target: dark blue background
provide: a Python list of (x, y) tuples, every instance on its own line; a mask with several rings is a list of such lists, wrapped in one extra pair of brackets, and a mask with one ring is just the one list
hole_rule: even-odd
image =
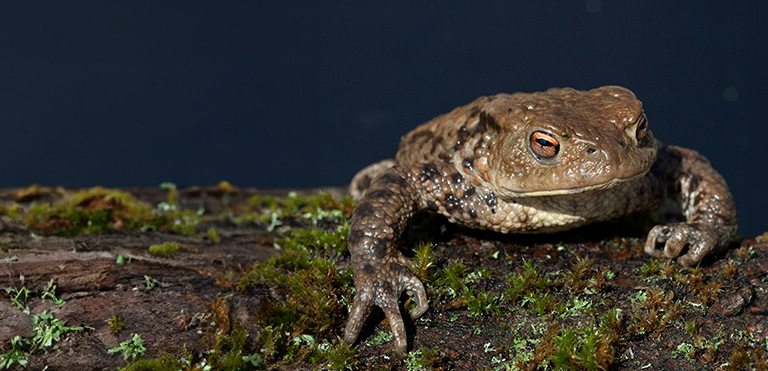
[(3, 130), (0, 186), (51, 185), (82, 186), (156, 186), (163, 181), (205, 185), (227, 180), (238, 186), (273, 187), (307, 187), (345, 184), (360, 167), (395, 153), (400, 136), (423, 121), (480, 96), (499, 92), (534, 91), (558, 85), (586, 89), (610, 83), (630, 87), (644, 102), (654, 134), (664, 142), (694, 148), (705, 154), (728, 181), (737, 199), (743, 234), (754, 235), (767, 230), (768, 206), (765, 108), (768, 73), (766, 12), (761, 1), (540, 1), (396, 3), (392, 2), (212, 2), (154, 1), (28, 2), (0, 5), (0, 120)]

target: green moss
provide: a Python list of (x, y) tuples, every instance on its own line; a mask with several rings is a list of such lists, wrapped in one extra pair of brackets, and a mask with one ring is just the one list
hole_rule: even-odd
[(479, 316), (485, 314), (498, 314), (501, 312), (500, 297), (491, 293), (482, 291), (476, 294), (471, 290), (467, 290), (465, 298), (471, 316)]
[(245, 278), (241, 285), (257, 282), (273, 284), (286, 294), (286, 302), (266, 306), (259, 321), (266, 326), (284, 326), (292, 328), (292, 333), (324, 334), (333, 324), (340, 325), (344, 311), (339, 300), (352, 284), (351, 272), (345, 271), (340, 273), (333, 262), (323, 258), (314, 258), (295, 251), (287, 251), (279, 257), (274, 258), (260, 265)]
[(630, 315), (631, 319), (631, 323), (628, 328), (630, 331), (640, 335), (649, 333), (657, 335), (669, 326), (683, 314), (683, 308), (681, 302), (676, 300), (673, 292), (655, 288), (650, 288), (645, 291), (643, 295), (638, 294), (637, 299), (633, 303)]
[(612, 365), (615, 358), (616, 348), (619, 338), (617, 331), (620, 327), (620, 322), (621, 311), (613, 310), (600, 317), (599, 325), (589, 324), (582, 324), (574, 328), (562, 329), (554, 336), (553, 346), (553, 353), (548, 357), (555, 369), (574, 370), (606, 370)]
[(357, 355), (355, 350), (349, 343), (338, 337), (333, 344), (323, 354), (322, 359), (325, 363), (325, 367), (332, 370), (353, 370), (357, 368), (358, 362), (356, 358)]
[(153, 218), (148, 206), (139, 202), (132, 196), (125, 192), (97, 187), (77, 192), (52, 205), (48, 204), (37, 204), (32, 206), (27, 214), (25, 221), (30, 227), (42, 233), (67, 236), (115, 231), (136, 229)]
[(244, 288), (250, 285), (259, 284), (274, 285), (282, 294), (286, 301), (268, 301), (261, 304), (256, 320), (264, 328), (256, 344), (269, 364), (279, 362), (288, 364), (300, 361), (325, 364), (326, 368), (342, 369), (356, 362), (349, 347), (341, 343), (336, 343), (332, 335), (335, 329), (342, 327), (346, 317), (345, 305), (351, 301), (353, 281), (351, 268), (339, 269), (334, 261), (347, 254), (346, 239), (349, 227), (346, 223), (331, 230), (315, 229), (291, 231), (289, 236), (278, 241), (282, 251), (280, 255), (257, 264), (237, 281), (237, 287)]
[(44, 203), (34, 204), (25, 215), (24, 220), (28, 226), (39, 233), (64, 236), (129, 231), (140, 229), (157, 230), (188, 235), (196, 233), (200, 220), (200, 212), (180, 210), (175, 200), (177, 196), (174, 187), (169, 193), (169, 199), (174, 199), (172, 203), (161, 202), (154, 210), (144, 203), (137, 200), (128, 193), (117, 190), (95, 187), (67, 195), (62, 199), (52, 204)]
[(261, 216), (260, 219), (268, 218), (273, 214), (280, 218), (291, 215), (304, 215), (309, 214), (310, 219), (314, 214), (316, 217), (320, 210), (328, 212), (335, 210), (339, 211), (341, 216), (348, 218), (351, 214), (355, 204), (354, 200), (348, 195), (341, 198), (336, 198), (328, 192), (322, 192), (311, 194), (303, 194), (296, 192), (290, 192), (287, 197), (280, 198), (267, 195), (255, 195), (250, 198), (246, 208), (247, 212), (254, 213)]
[(15, 205), (5, 206), (0, 206), (0, 216), (6, 216), (17, 220), (22, 219), (21, 208), (19, 205), (13, 204)]
[(350, 224), (346, 222), (331, 230), (325, 230), (320, 228), (306, 229), (299, 229), (291, 231), (289, 237), (278, 240), (278, 244), (285, 246), (286, 248), (297, 249), (303, 248), (313, 253), (323, 253), (333, 257), (348, 255), (347, 244), (347, 240)]
[(516, 301), (532, 293), (545, 291), (551, 289), (553, 285), (548, 278), (541, 273), (540, 269), (534, 266), (531, 261), (525, 261), (522, 267), (508, 276), (507, 280), (509, 287), (505, 292), (505, 297), (511, 301)]
[(467, 288), (464, 278), (466, 274), (467, 267), (460, 261), (451, 261), (445, 268), (440, 270), (436, 275), (437, 276), (436, 283), (436, 289), (439, 296), (450, 298), (454, 298)]
[(221, 334), (216, 337), (213, 350), (210, 353), (207, 359), (212, 369), (225, 371), (230, 370), (238, 370), (243, 368), (244, 364), (243, 365), (244, 348), (246, 344), (247, 337), (247, 333), (241, 325), (235, 323), (230, 333), (226, 334)]
[(434, 268), (435, 256), (432, 250), (433, 244), (425, 242), (420, 242), (413, 250), (414, 252), (414, 256), (412, 260), (414, 267), (416, 277), (425, 282), (430, 281), (430, 273)]
[(180, 248), (179, 244), (175, 242), (165, 242), (167, 243), (158, 244), (149, 246), (149, 252), (154, 255), (164, 257), (168, 257), (172, 255), (176, 251)]
[(210, 349), (199, 354), (189, 354), (186, 350), (182, 356), (176, 356), (169, 354), (164, 354), (154, 359), (138, 359), (120, 369), (124, 371), (153, 370), (219, 370), (230, 371), (250, 369), (258, 369), (262, 365), (260, 354), (250, 354), (245, 350), (247, 343), (247, 333), (241, 325), (236, 323), (227, 331), (218, 330), (210, 345)]
[(122, 371), (175, 371), (182, 370), (184, 365), (173, 357), (172, 355), (165, 355), (157, 359), (147, 360), (137, 360), (120, 369)]

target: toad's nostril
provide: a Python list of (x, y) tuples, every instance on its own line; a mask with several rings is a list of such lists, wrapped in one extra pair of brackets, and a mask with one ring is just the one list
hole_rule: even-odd
[(593, 147), (588, 147), (586, 151), (589, 154), (594, 154), (597, 150)]

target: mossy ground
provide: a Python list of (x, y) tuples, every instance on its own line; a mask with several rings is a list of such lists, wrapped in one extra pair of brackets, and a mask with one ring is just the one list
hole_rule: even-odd
[[(111, 190), (99, 188), (77, 191), (39, 187), (0, 192), (1, 257), (10, 273), (2, 282), (10, 290), (0, 305), (0, 354), (10, 354), (13, 335), (25, 336), (29, 319), (10, 299), (23, 287), (30, 289), (28, 306), (33, 314), (49, 309), (69, 325), (87, 328), (62, 340), (54, 352), (28, 354), (31, 368), (158, 370), (319, 369), (480, 369), (523, 370), (550, 369), (583, 370), (634, 369), (767, 369), (768, 348), (768, 282), (764, 267), (768, 265), (768, 238), (749, 239), (693, 269), (646, 257), (641, 250), (646, 217), (549, 236), (509, 236), (458, 228), (433, 215), (417, 215), (403, 239), (403, 252), (415, 262), (415, 274), (426, 283), (431, 308), (421, 319), (406, 321), (412, 350), (402, 361), (391, 357), (391, 335), (379, 309), (373, 312), (357, 343), (351, 347), (339, 339), (355, 292), (346, 241), (353, 202), (341, 193), (265, 192), (241, 189), (224, 182), (214, 187), (178, 189), (170, 183), (157, 190)], [(138, 333), (147, 351), (133, 361), (106, 352)], [(41, 298), (50, 279), (58, 283), (58, 292), (66, 303), (56, 306)], [(414, 305), (404, 296), (403, 310)]]

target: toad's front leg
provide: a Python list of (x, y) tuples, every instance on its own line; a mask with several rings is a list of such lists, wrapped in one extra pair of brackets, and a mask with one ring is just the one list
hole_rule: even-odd
[(379, 173), (372, 181), (371, 185), (353, 211), (348, 242), (355, 278), (356, 296), (351, 309), (344, 336), (345, 340), (352, 344), (356, 340), (363, 324), (374, 305), (381, 307), (391, 327), (395, 343), (395, 353), (403, 355), (407, 348), (407, 338), (399, 304), (399, 296), (403, 291), (416, 298), (417, 307), (410, 312), (411, 318), (419, 318), (428, 308), (427, 298), (423, 283), (409, 271), (411, 263), (397, 248), (395, 243), (418, 204), (415, 191), (406, 173), (396, 166)]
[(690, 266), (697, 264), (708, 254), (718, 247), (723, 247), (729, 243), (736, 234), (737, 226), (736, 212), (732, 196), (722, 176), (714, 170), (706, 159), (695, 151), (673, 146), (666, 146), (660, 149), (657, 163), (652, 171), (672, 186), (671, 193), (677, 201), (687, 222), (655, 226), (649, 233), (645, 247), (646, 252), (654, 257), (676, 258), (681, 265)]

